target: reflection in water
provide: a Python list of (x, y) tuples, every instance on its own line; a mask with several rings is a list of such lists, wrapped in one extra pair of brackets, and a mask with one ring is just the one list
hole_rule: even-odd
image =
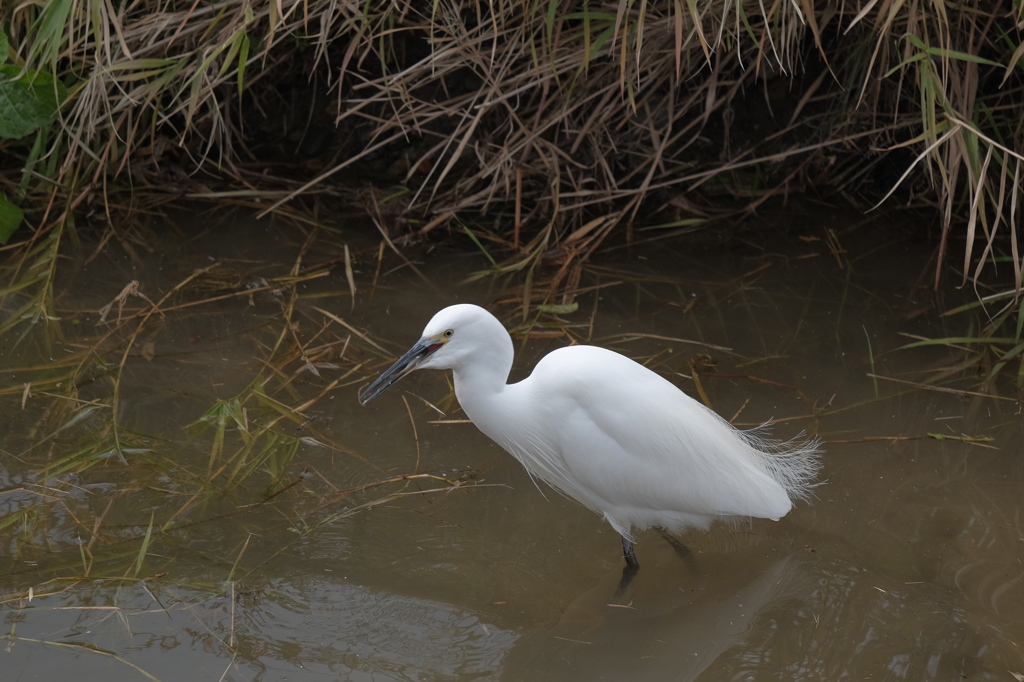
[[(790, 556), (763, 569), (742, 555), (728, 557), (753, 570), (733, 573), (721, 581), (712, 575), (702, 575), (698, 588), (672, 588), (662, 583), (657, 591), (640, 595), (626, 608), (605, 607), (613, 583), (602, 584), (572, 601), (556, 626), (526, 635), (519, 643), (504, 671), (503, 680), (518, 680), (695, 680), (728, 650), (745, 645), (763, 611), (801, 596), (804, 568)], [(764, 655), (758, 662), (759, 667), (775, 664), (774, 656)], [(601, 623), (589, 626), (587, 622), (603, 612)], [(749, 581), (743, 584), (741, 575)]]

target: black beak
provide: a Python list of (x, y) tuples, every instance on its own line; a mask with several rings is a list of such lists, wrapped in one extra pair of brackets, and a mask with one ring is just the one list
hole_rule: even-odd
[(364, 406), (403, 377), (418, 368), (420, 363), (445, 344), (425, 338), (418, 342), (359, 395), (359, 401)]

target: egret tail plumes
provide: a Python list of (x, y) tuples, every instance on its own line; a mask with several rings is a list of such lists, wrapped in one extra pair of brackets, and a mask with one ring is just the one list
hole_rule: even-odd
[(704, 528), (718, 518), (755, 517), (777, 520), (791, 511), (793, 499), (806, 499), (819, 471), (820, 440), (778, 441), (766, 437), (762, 428), (742, 432), (654, 372), (615, 352), (592, 346), (570, 346), (545, 355), (528, 378), (513, 385), (506, 384), (513, 359), (513, 346), (507, 331), (490, 313), (474, 305), (455, 305), (438, 312), (428, 324), (419, 342), (360, 395), (364, 404), (409, 372), (420, 368), (453, 369), (456, 395), (462, 408), (477, 427), (513, 455), (534, 476), (605, 517), (623, 537), (626, 562), (634, 571), (637, 565), (632, 549), (632, 530), (656, 526), (676, 533), (690, 527)]
[(737, 432), (756, 454), (771, 477), (782, 485), (791, 499), (806, 501), (810, 499), (812, 489), (820, 485), (818, 478), (821, 468), (820, 456), (822, 443), (819, 437), (803, 439), (803, 433), (790, 440), (778, 440), (767, 436), (770, 427), (766, 424), (752, 429)]

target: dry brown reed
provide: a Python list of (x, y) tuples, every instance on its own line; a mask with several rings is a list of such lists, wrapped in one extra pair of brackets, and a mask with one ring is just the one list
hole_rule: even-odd
[[(0, 162), (0, 191), (32, 209), (0, 273), (0, 334), (53, 318), (57, 259), (82, 224), (97, 225), (129, 251), (145, 247), (125, 216), (145, 216), (163, 202), (184, 197), (245, 206), (310, 225), (346, 209), (369, 213), (386, 246), (418, 273), (402, 246), (446, 234), (473, 243), (499, 273), (521, 273), (523, 319), (531, 303), (571, 305), (589, 255), (609, 243), (635, 240), (641, 227), (667, 233), (707, 224), (713, 217), (750, 215), (770, 199), (785, 201), (792, 193), (839, 194), (854, 205), (930, 205), (936, 217), (933, 288), (948, 269), (977, 288), (986, 321), (975, 335), (996, 370), (1020, 355), (1024, 253), (1019, 245), (1024, 169), (1024, 8), (1020, 3), (922, 3), (915, 0), (874, 0), (854, 5), (812, 2), (575, 0), (520, 2), (293, 0), (256, 4), (238, 0), (209, 4), (137, 0), (115, 6), (101, 0), (55, 0), (15, 5), (5, 25), (11, 61), (26, 69), (57, 75), (68, 92), (57, 123), (22, 141), (2, 141), (7, 153)], [(351, 291), (356, 291), (350, 255), (345, 262)], [(550, 267), (542, 282), (533, 272), (541, 262)]]
[[(797, 2), (572, 1), (512, 2), (293, 0), (254, 4), (237, 0), (208, 4), (140, 0), (115, 6), (98, 0), (56, 0), (15, 6), (8, 24), (13, 50), (27, 67), (58, 74), (69, 88), (59, 124), (23, 154), (27, 191), (47, 208), (32, 220), (42, 228), (68, 221), (70, 210), (92, 204), (106, 214), (124, 190), (223, 199), (242, 194), (272, 202), (273, 211), (300, 197), (331, 196), (366, 205), (390, 241), (429, 234), (441, 226), (469, 225), (475, 238), (491, 220), (502, 227), (490, 236), (514, 268), (527, 268), (553, 247), (567, 260), (584, 259), (618, 230), (631, 237), (636, 218), (663, 209), (658, 221), (673, 226), (710, 215), (755, 209), (768, 198), (812, 189), (840, 191), (861, 204), (898, 194), (900, 201), (932, 203), (942, 217), (940, 264), (948, 254), (953, 227), (963, 228), (963, 277), (977, 278), (999, 258), (1013, 259), (1013, 287), (1020, 290), (1023, 255), (1017, 245), (1022, 188), (1024, 11), (1019, 4), (968, 2), (953, 5), (889, 0), (852, 4)], [(348, 192), (369, 177), (379, 186), (401, 185), (401, 192)]]

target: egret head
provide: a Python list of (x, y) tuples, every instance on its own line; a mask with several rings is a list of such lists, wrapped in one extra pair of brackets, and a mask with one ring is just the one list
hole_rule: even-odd
[[(512, 347), (510, 339), (505, 329), (495, 317), (479, 306), (460, 303), (441, 310), (427, 324), (420, 339), (398, 360), (358, 396), (361, 404), (365, 405), (403, 377), (418, 369), (457, 369), (463, 366), (470, 356), (488, 356), (497, 348), (507, 348), (510, 367)], [(509, 367), (504, 367), (506, 377)]]

